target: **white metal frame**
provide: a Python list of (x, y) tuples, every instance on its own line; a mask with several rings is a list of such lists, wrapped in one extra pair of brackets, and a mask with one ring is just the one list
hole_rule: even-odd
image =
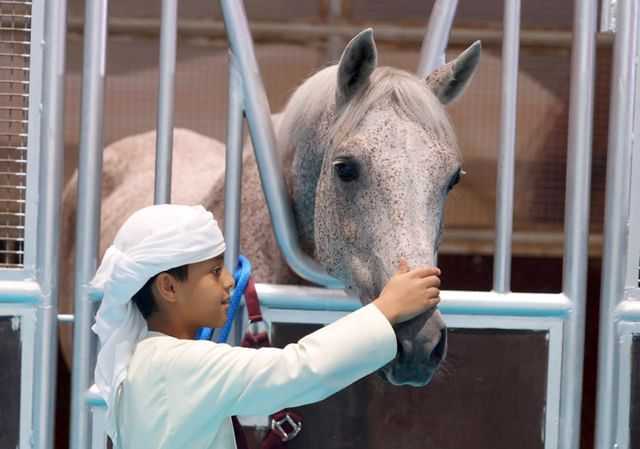
[(640, 6), (636, 0), (616, 0), (616, 10), (611, 10), (610, 22), (615, 24), (612, 82), (610, 105), (604, 240), (601, 296), (595, 445), (595, 449), (629, 448), (630, 385), (632, 373), (630, 355), (633, 334), (640, 330), (640, 293), (638, 274), (640, 259), (640, 182), (640, 140), (638, 136), (640, 129), (640, 46), (637, 41), (640, 34)]
[[(546, 394), (545, 409), (544, 444), (545, 449), (558, 449), (559, 426), (562, 352), (563, 340), (563, 316), (552, 317), (502, 316), (443, 314), (447, 327), (462, 329), (530, 330), (535, 331), (546, 331), (548, 342)], [(274, 323), (301, 324), (313, 324), (326, 325), (347, 315), (349, 311), (319, 310), (306, 310), (267, 308), (263, 308), (263, 317), (271, 330)], [(269, 424), (267, 417), (249, 417), (241, 419), (244, 425), (253, 425), (265, 427)], [(243, 330), (248, 327), (248, 318), (243, 313)]]
[(0, 268), (0, 279), (4, 280), (15, 281), (29, 280), (35, 278), (38, 241), (38, 200), (40, 184), (39, 172), (41, 122), (42, 113), (43, 77), (43, 61), (44, 19), (45, 1), (31, 3), (30, 55), (29, 80), (28, 128), (27, 149), (27, 166), (25, 202), (25, 216), (23, 268)]
[[(619, 366), (618, 375), (617, 414), (616, 438), (617, 448), (622, 449), (628, 449), (630, 445), (630, 416), (632, 376), (634, 372), (632, 365), (632, 360), (633, 340), (634, 336), (640, 336), (640, 322), (623, 322), (618, 323), (617, 329), (618, 335)], [(640, 371), (640, 367), (636, 367), (636, 373)]]
[(38, 243), (38, 221), (39, 213), (40, 161), (42, 112), (44, 52), (43, 44), (45, 29), (44, 23), (46, 2), (32, 2), (30, 61), (29, 97), (28, 135), (27, 146), (27, 183), (25, 211), (24, 248), (24, 269), (18, 270), (4, 270), (0, 276), (4, 279), (26, 279), (33, 278), (36, 270), (36, 263)]
[[(510, 293), (510, 250), (512, 206), (510, 199), (498, 211), (500, 242), (492, 292), (443, 292), (441, 309), (451, 324), (456, 323), (462, 327), (489, 328), (500, 325), (510, 329), (548, 329), (550, 337), (545, 434), (545, 448), (577, 449), (579, 440), (583, 353), (589, 204), (596, 10), (596, 0), (576, 0), (575, 9), (568, 161), (565, 227), (567, 231), (562, 294)], [(246, 117), (277, 241), (291, 268), (303, 278), (329, 288), (325, 290), (302, 288), (294, 290), (272, 285), (265, 302), (267, 319), (325, 323), (345, 314), (344, 294), (335, 289), (342, 285), (300, 250), (295, 237), (293, 220), (275, 151), (275, 138), (270, 118), (270, 112), (259, 71), (242, 2), (235, 0), (220, 0), (230, 47), (230, 105), (227, 141), (227, 179), (225, 229), (227, 240), (226, 264), (233, 268), (238, 252), (239, 210), (243, 113)], [(83, 129), (77, 228), (79, 254), (77, 258), (75, 339), (83, 344), (76, 347), (75, 357), (82, 366), (74, 367), (72, 429), (72, 449), (83, 449), (89, 441), (88, 404), (98, 406), (95, 396), (87, 393), (90, 352), (90, 292), (85, 288), (96, 264), (95, 243), (99, 230), (99, 213), (93, 205), (100, 200), (101, 132), (107, 0), (98, 0), (87, 8), (83, 97)], [(503, 106), (501, 143), (499, 197), (511, 198), (514, 185), (513, 174), (515, 123), (513, 117), (517, 67), (520, 2), (507, 0), (505, 4), (505, 39), (502, 51), (511, 63), (504, 66)], [(163, 173), (156, 173), (156, 202), (170, 201), (167, 188), (171, 142), (165, 138), (156, 149)], [(173, 56), (161, 59), (160, 73), (167, 87), (172, 79), (164, 78), (174, 62)], [(172, 36), (175, 14), (163, 15), (163, 32)], [(448, 14), (429, 27), (446, 29), (452, 15)], [(158, 116), (159, 126), (172, 127), (170, 113)], [(440, 53), (447, 39), (440, 39), (434, 54)], [(171, 38), (162, 39), (166, 47), (174, 48)], [(165, 8), (176, 6), (169, 0), (162, 3)], [(438, 0), (438, 5), (452, 4), (446, 0)], [(282, 310), (272, 306), (284, 303)]]

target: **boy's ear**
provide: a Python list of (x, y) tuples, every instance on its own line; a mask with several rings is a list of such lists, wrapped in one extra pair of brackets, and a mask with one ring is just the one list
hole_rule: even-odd
[(152, 289), (155, 297), (159, 301), (164, 301), (169, 303), (173, 303), (177, 302), (176, 289), (176, 285), (177, 281), (174, 277), (167, 273), (163, 272), (158, 275), (154, 281)]

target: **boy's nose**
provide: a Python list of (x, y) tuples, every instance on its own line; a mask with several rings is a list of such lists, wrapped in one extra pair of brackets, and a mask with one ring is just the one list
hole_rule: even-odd
[(225, 270), (225, 275), (226, 273), (224, 287), (227, 291), (233, 289), (234, 285), (235, 287), (235, 282), (233, 277), (229, 272)]

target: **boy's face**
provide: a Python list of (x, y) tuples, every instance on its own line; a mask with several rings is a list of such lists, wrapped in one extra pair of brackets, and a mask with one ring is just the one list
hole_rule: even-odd
[(233, 277), (224, 266), (223, 255), (218, 257), (194, 264), (188, 265), (188, 276), (186, 280), (176, 284), (176, 305), (182, 318), (188, 326), (196, 329), (200, 327), (222, 327), (226, 321), (229, 305), (230, 291), (234, 285)]

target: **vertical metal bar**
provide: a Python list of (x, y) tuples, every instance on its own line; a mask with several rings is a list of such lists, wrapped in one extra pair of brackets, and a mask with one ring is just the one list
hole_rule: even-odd
[[(640, 45), (637, 44), (637, 35), (633, 39), (636, 44), (635, 55), (636, 53), (635, 86), (635, 90), (633, 112), (633, 137), (631, 163), (629, 209), (629, 220), (628, 224), (629, 234), (627, 257), (627, 266), (625, 280), (625, 288), (636, 288), (640, 287), (640, 136), (640, 65)], [(638, 5), (636, 4), (635, 20), (639, 22), (638, 11)], [(635, 28), (635, 33), (640, 33), (640, 22)]]
[[(24, 86), (28, 91), (28, 108), (16, 114), (16, 118), (27, 119), (27, 131), (28, 135), (26, 156), (27, 182), (22, 210), (26, 215), (23, 221), (25, 227), (22, 233), (25, 238), (23, 243), (24, 255), (23, 260), (24, 270), (3, 270), (3, 278), (15, 280), (35, 279), (39, 244), (38, 237), (40, 195), (39, 174), (40, 170), (42, 122), (42, 99), (44, 87), (43, 72), (45, 54), (44, 53), (46, 10), (48, 6), (45, 2), (32, 2), (29, 7), (31, 16), (29, 20), (31, 29), (29, 39), (29, 75), (28, 84)], [(9, 107), (9, 113), (14, 114)], [(11, 263), (17, 262), (11, 259)]]
[(496, 219), (496, 242), (494, 258), (494, 273), (493, 286), (495, 291), (499, 293), (506, 293), (510, 291), (511, 266), (511, 245), (513, 221), (513, 201), (515, 161), (518, 62), (519, 54), (520, 14), (521, 7), (520, 0), (505, 0), (503, 45), (502, 50), (502, 78), (500, 147), (498, 165)]
[(91, 411), (92, 415), (92, 438), (91, 449), (107, 449), (106, 424), (106, 409), (103, 408), (93, 407)]
[(587, 268), (588, 258), (589, 209), (590, 201), (592, 136), (597, 14), (597, 0), (575, 0), (574, 5), (574, 20), (571, 69), (570, 97), (564, 228), (565, 232), (563, 271), (563, 292), (573, 304), (572, 312), (565, 322), (561, 400), (559, 448), (574, 449), (579, 448), (583, 364)]
[(615, 32), (616, 26), (616, 0), (601, 0), (601, 9), (600, 32)]
[(458, 0), (437, 0), (433, 7), (421, 49), (420, 59), (417, 72), (419, 77), (425, 77), (435, 69), (445, 63), (445, 53), (457, 7)]
[(616, 343), (615, 308), (622, 299), (624, 294), (625, 262), (628, 233), (627, 227), (631, 153), (631, 117), (633, 105), (635, 41), (637, 22), (633, 0), (619, 0), (617, 12), (617, 30), (614, 41), (612, 81), (609, 122), (609, 131), (604, 234), (600, 318), (595, 449), (611, 449), (615, 443), (615, 423), (617, 419), (613, 398), (617, 397), (617, 387), (618, 347)]
[(225, 171), (224, 232), (226, 245), (225, 258), (225, 266), (232, 273), (238, 262), (240, 234), (242, 161), (243, 151), (242, 143), (243, 129), (243, 106), (242, 79), (237, 67), (234, 55), (230, 51), (229, 72), (229, 100), (226, 145)]
[(244, 105), (263, 189), (269, 210), (276, 239), (283, 254), (293, 271), (303, 278), (323, 286), (340, 288), (342, 283), (327, 273), (320, 265), (301, 250), (297, 239), (291, 207), (284, 179), (281, 161), (276, 148), (276, 143), (270, 111), (254, 52), (252, 40), (242, 2), (237, 0), (220, 0), (227, 32), (231, 49), (237, 61), (239, 70), (242, 76), (244, 91)]
[[(241, 227), (240, 219), (242, 192), (241, 187), (243, 155), (243, 127), (244, 123), (243, 104), (242, 80), (235, 57), (231, 51), (229, 57), (229, 99), (226, 144), (225, 172), (224, 231), (226, 245), (225, 258), (225, 264), (228, 270), (233, 274), (238, 262)], [(236, 345), (241, 342), (241, 332), (242, 328), (241, 321), (242, 313), (238, 313), (231, 329), (229, 344)]]
[(58, 268), (64, 151), (63, 135), (64, 125), (64, 81), (66, 20), (67, 4), (66, 0), (60, 0), (55, 2), (46, 2), (42, 115), (42, 125), (40, 139), (40, 186), (39, 241), (37, 265), (39, 281), (43, 295), (38, 308), (38, 331), (36, 339), (35, 364), (36, 380), (35, 384), (33, 428), (34, 432), (33, 447), (39, 449), (52, 449), (55, 417), (55, 400), (57, 365), (58, 335), (57, 311), (58, 307)]
[(90, 422), (89, 409), (84, 398), (93, 376), (91, 362), (92, 334), (90, 328), (93, 317), (94, 306), (89, 299), (89, 283), (96, 271), (100, 224), (101, 180), (103, 141), (103, 115), (106, 50), (108, 0), (93, 0), (86, 3), (81, 121), (80, 154), (78, 173), (78, 186), (76, 236), (75, 278), (73, 354), (70, 449), (87, 449), (90, 443)]
[(158, 96), (156, 147), (155, 185), (154, 204), (171, 203), (172, 157), (174, 113), (176, 57), (177, 23), (177, 8), (178, 0), (162, 0), (161, 36), (160, 43), (160, 71)]

